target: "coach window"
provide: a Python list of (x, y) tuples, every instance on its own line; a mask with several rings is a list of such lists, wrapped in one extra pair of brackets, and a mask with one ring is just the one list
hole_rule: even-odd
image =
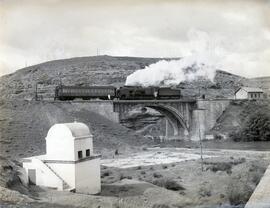
[(81, 159), (83, 157), (82, 152), (83, 151), (78, 151), (78, 159)]

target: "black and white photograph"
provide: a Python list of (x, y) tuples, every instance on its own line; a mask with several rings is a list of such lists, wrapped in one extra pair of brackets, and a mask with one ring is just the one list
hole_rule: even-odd
[(270, 0), (53, 0), (0, 0), (0, 208), (270, 208)]

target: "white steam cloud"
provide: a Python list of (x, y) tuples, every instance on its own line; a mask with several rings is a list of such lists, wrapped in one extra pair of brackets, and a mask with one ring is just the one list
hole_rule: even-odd
[(196, 30), (192, 30), (188, 32), (188, 36), (190, 44), (191, 51), (188, 52), (189, 55), (187, 55), (180, 59), (167, 61), (163, 60), (142, 69), (136, 71), (132, 74), (127, 77), (125, 85), (155, 86), (162, 85), (176, 85), (183, 81), (191, 81), (195, 80), (200, 77), (212, 80), (213, 81), (215, 74), (216, 70), (221, 67), (220, 61), (223, 50), (219, 45), (217, 40), (210, 39), (207, 33), (200, 31)]

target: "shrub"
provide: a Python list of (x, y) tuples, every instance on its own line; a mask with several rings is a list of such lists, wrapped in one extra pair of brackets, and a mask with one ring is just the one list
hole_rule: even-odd
[(251, 112), (246, 112), (247, 115), (250, 115), (247, 120), (243, 122), (243, 127), (236, 131), (230, 133), (229, 136), (233, 141), (270, 141), (270, 116), (268, 112), (270, 110), (266, 108), (258, 105), (259, 106), (253, 106), (252, 110), (253, 111), (249, 110)]
[(223, 162), (209, 163), (205, 162), (206, 165), (211, 165), (207, 167), (206, 170), (210, 170), (214, 172), (221, 171), (225, 171), (229, 174), (231, 174), (232, 164), (229, 162)]
[(211, 189), (212, 188), (206, 185), (203, 186), (201, 186), (199, 190), (199, 195), (202, 197), (208, 197), (212, 195)]
[(268, 115), (264, 113), (261, 112), (257, 114), (251, 116), (242, 132), (243, 136), (247, 137), (246, 138), (246, 141), (270, 141), (270, 119)]
[(167, 169), (169, 167), (167, 165), (163, 165), (162, 167), (163, 169)]
[(218, 134), (215, 134), (214, 136), (214, 140), (220, 140), (224, 139), (222, 135)]
[(238, 179), (232, 179), (228, 185), (226, 190), (228, 198), (229, 201), (231, 205), (244, 205), (249, 199), (253, 192), (253, 188), (252, 188), (244, 182)]
[(160, 174), (155, 172), (154, 174), (153, 172), (153, 177), (155, 178), (159, 178), (164, 177)]
[(252, 177), (252, 182), (257, 186), (259, 183), (261, 179), (262, 175), (262, 174), (257, 171), (256, 171), (254, 175)]
[(143, 175), (145, 175), (147, 173), (144, 171), (139, 172)]
[[(225, 171), (229, 174), (233, 173), (232, 172), (232, 168), (234, 164), (235, 165), (241, 164), (247, 161), (246, 160), (245, 158), (241, 158), (239, 159), (234, 159), (233, 161), (225, 162), (205, 162), (203, 163), (209, 166), (205, 169), (207, 170), (210, 170), (214, 172), (221, 171)], [(231, 157), (230, 159), (232, 159)]]
[(249, 171), (251, 175), (252, 179), (251, 179), (254, 184), (257, 185), (258, 185), (258, 184), (260, 181), (265, 171), (265, 167), (263, 167), (260, 165), (256, 164), (252, 164), (250, 168), (249, 167)]
[(169, 190), (177, 191), (181, 190), (185, 190), (186, 189), (175, 181), (170, 179), (159, 179), (154, 181), (153, 180), (153, 184), (158, 186), (163, 187)]
[(125, 178), (127, 177), (122, 174), (124, 173), (121, 173), (120, 176), (120, 180), (124, 179)]
[(154, 208), (169, 208), (171, 207), (165, 204), (155, 204), (151, 207)]
[(106, 171), (102, 173), (102, 177), (105, 177), (110, 176), (111, 172), (110, 171)]

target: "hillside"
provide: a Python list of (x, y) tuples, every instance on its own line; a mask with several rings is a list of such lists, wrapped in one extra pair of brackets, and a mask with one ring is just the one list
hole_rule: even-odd
[(249, 86), (250, 84), (249, 80), (246, 78), (226, 72), (227, 71), (217, 70), (213, 83), (209, 80), (203, 79), (199, 79), (192, 82), (183, 82), (178, 85), (183, 89), (182, 92), (184, 96), (188, 96), (199, 97), (204, 94), (207, 98), (232, 98), (234, 94), (235, 90), (241, 86)]
[[(9, 154), (13, 154), (22, 145), (32, 146), (29, 155), (35, 152), (39, 153), (44, 151), (44, 138), (49, 127), (56, 122), (64, 122), (73, 121), (75, 117), (66, 115), (66, 110), (77, 112), (74, 106), (66, 104), (50, 104), (34, 102), (36, 83), (39, 83), (39, 95), (46, 99), (53, 99), (55, 86), (61, 82), (66, 85), (123, 85), (127, 76), (137, 70), (161, 60), (157, 58), (115, 57), (107, 56), (97, 56), (95, 57), (84, 57), (52, 61), (36, 65), (21, 69), (13, 73), (0, 78), (1, 108), (0, 107), (1, 119), (1, 145), (5, 150), (0, 152), (10, 151)], [(248, 80), (242, 77), (218, 70), (215, 77), (215, 83), (210, 82), (209, 80), (201, 79), (191, 82), (184, 82), (179, 85), (184, 96), (192, 96), (197, 97), (203, 94), (210, 98), (215, 97), (231, 97), (237, 87), (248, 84)], [(145, 135), (165, 135), (160, 127), (162, 124), (162, 115), (151, 112), (144, 114), (131, 114), (125, 122), (125, 126), (136, 131), (140, 134)], [(77, 117), (80, 121), (88, 123), (94, 130), (99, 138), (105, 127), (96, 125), (94, 117), (106, 123), (105, 119), (94, 113), (93, 119), (89, 116), (86, 120), (81, 118), (86, 114), (91, 116), (94, 112), (88, 111), (83, 113), (79, 112)], [(116, 125), (115, 129), (120, 131), (119, 135), (125, 135), (126, 128)], [(58, 115), (57, 119), (47, 120), (48, 113), (54, 116)], [(105, 139), (103, 144), (107, 145), (111, 148), (110, 141)], [(108, 130), (106, 138), (109, 138), (110, 133)], [(115, 142), (119, 142), (116, 133)], [(103, 143), (97, 143), (100, 149)], [(22, 100), (27, 100), (32, 102), (25, 102)], [(127, 148), (131, 145), (127, 143)]]
[(75, 103), (53, 103), (30, 101), (18, 101), (14, 102), (1, 103), (0, 108), (0, 115), (1, 121), (0, 130), (0, 149), (1, 155), (13, 158), (20, 158), (30, 156), (36, 154), (40, 154), (45, 153), (45, 138), (48, 131), (51, 126), (56, 123), (66, 123), (76, 121), (86, 123), (89, 127), (94, 137), (94, 141), (95, 151), (102, 154), (103, 157), (112, 156), (117, 148), (120, 153), (127, 151), (132, 151), (132, 149), (140, 148), (144, 145), (151, 143), (151, 141), (149, 141), (132, 131), (116, 123), (110, 121), (96, 113), (88, 110)]
[[(127, 76), (137, 70), (154, 63), (158, 62), (161, 58), (149, 58), (127, 57), (97, 56), (93, 57), (83, 57), (51, 61), (28, 67), (19, 70), (11, 74), (0, 77), (0, 87), (1, 99), (7, 100), (18, 99), (24, 99), (31, 100), (35, 97), (36, 85), (38, 83), (38, 89), (39, 95), (46, 99), (52, 99), (54, 95), (54, 88), (61, 82), (66, 85), (110, 85), (119, 86), (124, 84)], [(217, 70), (215, 78), (215, 83), (202, 79), (192, 82), (184, 82), (179, 85), (183, 90), (183, 94), (186, 96), (198, 96), (201, 94), (206, 94), (210, 97), (230, 97), (238, 86), (250, 84), (248, 79), (219, 70)]]
[(269, 89), (270, 87), (270, 76), (266, 77), (262, 77), (250, 78), (249, 80), (251, 83), (252, 84), (255, 86), (260, 87), (263, 89)]
[(61, 82), (66, 85), (117, 85), (122, 85), (125, 81), (126, 77), (134, 71), (161, 60), (157, 58), (118, 57), (104, 56), (96, 56), (94, 57), (83, 57), (51, 61), (28, 67), (19, 70), (13, 73), (0, 78), (0, 87), (1, 99), (12, 99), (14, 98), (31, 100), (34, 97), (36, 84), (39, 83), (39, 87), (43, 93), (45, 98), (53, 96), (55, 86)]
[(234, 100), (236, 101), (232, 101), (230, 105), (228, 106), (224, 112), (219, 118), (216, 123), (211, 132), (213, 134), (221, 135), (226, 138), (228, 138), (230, 134), (237, 132), (245, 127), (246, 123), (252, 116), (257, 114), (260, 112), (265, 114), (267, 116), (270, 108), (269, 101), (267, 100), (256, 100), (258, 101), (252, 100), (248, 102), (246, 101)]

